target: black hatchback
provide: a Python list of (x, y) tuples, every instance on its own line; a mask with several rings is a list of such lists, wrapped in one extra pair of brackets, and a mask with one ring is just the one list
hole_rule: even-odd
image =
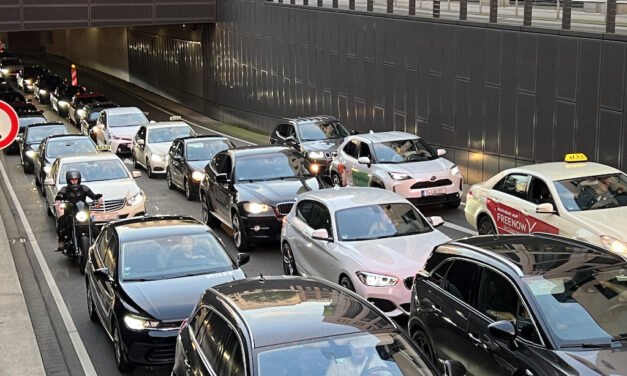
[(538, 233), (531, 235), (485, 236), (463, 239), (443, 244), (436, 248), (421, 271), (416, 275), (412, 290), (411, 310), (408, 329), (411, 336), (435, 363), (452, 358), (463, 362), (469, 375), (482, 376), (530, 375), (539, 376), (574, 375), (627, 375), (627, 263), (621, 256), (590, 244), (558, 236)]
[(117, 367), (121, 371), (131, 370), (135, 365), (159, 365), (172, 363), (174, 359), (175, 340), (180, 326), (192, 311), (201, 294), (209, 287), (226, 282), (245, 278), (245, 273), (238, 267), (248, 261), (248, 255), (239, 253), (237, 261), (231, 259), (224, 246), (208, 227), (189, 217), (165, 216), (135, 218), (113, 222), (105, 226), (90, 249), (86, 269), (87, 301), (90, 320), (100, 321), (113, 342)]
[(25, 173), (33, 173), (38, 151), (41, 143), (46, 137), (57, 135), (66, 135), (70, 133), (62, 122), (48, 122), (46, 123), (32, 124), (27, 126), (24, 131), (23, 135), (19, 137), (20, 151), (20, 156), (21, 164)]
[[(421, 352), (394, 322), (361, 297), (332, 283), (318, 279), (295, 277), (262, 277), (227, 283), (208, 289), (201, 298), (189, 320), (182, 325), (177, 340), (175, 365), (172, 373), (176, 376), (192, 375), (251, 376), (261, 375), (282, 376), (425, 376), (440, 375)], [(457, 369), (450, 375), (463, 375), (464, 370), (450, 362), (449, 367)]]

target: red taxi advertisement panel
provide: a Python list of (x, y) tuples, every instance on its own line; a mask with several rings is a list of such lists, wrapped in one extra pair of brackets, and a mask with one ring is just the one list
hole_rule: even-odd
[(490, 199), (487, 199), (487, 208), (492, 215), (496, 223), (497, 231), (500, 234), (527, 234), (535, 232), (539, 232), (555, 234), (559, 234), (559, 229), (545, 222), (539, 220), (531, 216), (526, 215), (519, 211), (505, 205), (495, 202)]

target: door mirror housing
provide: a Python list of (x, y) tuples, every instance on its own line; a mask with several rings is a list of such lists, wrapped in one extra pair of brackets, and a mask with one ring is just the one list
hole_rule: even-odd
[(134, 170), (133, 172), (132, 170), (132, 174), (133, 178), (138, 178), (142, 176), (141, 171)]
[(316, 240), (321, 240), (330, 241), (332, 240), (329, 235), (327, 230), (325, 229), (317, 229), (312, 232), (312, 238)]
[(516, 338), (517, 334), (514, 325), (509, 321), (505, 320), (501, 320), (488, 325), (489, 333), (495, 338), (504, 341), (509, 342), (513, 342)]
[(238, 253), (237, 256), (237, 263), (238, 267), (240, 267), (250, 261), (250, 255), (247, 253)]
[(461, 362), (454, 360), (447, 360), (444, 364), (445, 372), (445, 376), (465, 376), (466, 374), (466, 370), (464, 366)]
[(14, 141), (18, 143), (22, 143), (23, 141), (23, 139), (21, 135), (19, 135), (15, 137)]
[(549, 203), (545, 203), (537, 205), (536, 209), (536, 213), (549, 214), (555, 214), (556, 212), (554, 208), (553, 204)]
[(447, 152), (445, 149), (437, 149), (437, 156), (439, 157), (443, 156), (448, 153)]
[(43, 183), (45, 187), (46, 186), (53, 186), (54, 184), (54, 180), (51, 178), (46, 178)]
[(356, 135), (360, 133), (356, 130), (352, 129), (348, 132), (352, 135)]
[(97, 269), (94, 271), (94, 275), (97, 279), (105, 281), (113, 282), (113, 279), (108, 269), (106, 268), (99, 268), (101, 269)]
[(293, 136), (288, 136), (286, 139), (286, 144), (290, 146), (294, 146), (298, 145), (298, 143), (297, 139)]
[(220, 173), (215, 176), (216, 183), (224, 185), (230, 183), (230, 180), (228, 178), (226, 173)]
[(442, 226), (444, 223), (444, 221), (442, 217), (438, 216), (432, 216), (428, 218), (428, 220), (433, 227), (436, 228)]
[(370, 158), (366, 157), (359, 157), (358, 159), (358, 163), (361, 164), (365, 164), (369, 166), (370, 166), (371, 163)]

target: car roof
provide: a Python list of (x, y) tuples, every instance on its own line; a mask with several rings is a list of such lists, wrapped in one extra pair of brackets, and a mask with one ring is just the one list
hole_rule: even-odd
[(406, 199), (396, 193), (383, 189), (371, 187), (336, 187), (332, 188), (305, 192), (299, 195), (298, 200), (311, 199), (318, 200), (325, 203), (328, 208), (332, 211), (362, 206), (371, 205), (393, 203), (408, 203)]
[(210, 231), (206, 225), (191, 217), (162, 215), (162, 216), (137, 217), (111, 222), (109, 223), (108, 227), (113, 227), (117, 232), (120, 242), (132, 241), (137, 240), (188, 234), (198, 234)]
[(109, 108), (102, 110), (108, 114), (109, 115), (129, 114), (132, 113), (144, 113), (139, 108), (135, 107), (112, 107), (114, 108)]
[(63, 139), (63, 140), (68, 139), (72, 140), (75, 139), (85, 139), (89, 140), (91, 139), (87, 136), (80, 134), (68, 134), (64, 135), (54, 135), (47, 137), (48, 141)]
[(182, 121), (164, 121), (166, 122), (147, 123), (146, 126), (148, 130), (157, 128), (161, 128), (182, 127), (190, 127), (188, 124)]
[(520, 275), (572, 274), (588, 270), (595, 270), (611, 265), (627, 267), (627, 261), (619, 255), (587, 243), (556, 235), (540, 233), (536, 233), (528, 235), (491, 235), (466, 238), (444, 244), (469, 246), (470, 252), (478, 252), (483, 256), (491, 257), (494, 261), (503, 263), (511, 268), (515, 266), (518, 270), (514, 270)]
[(250, 145), (252, 146), (237, 147), (228, 150), (236, 156), (243, 156), (252, 155), (267, 154), (276, 153), (288, 150), (290, 151), (294, 151), (294, 149), (286, 146), (264, 145)]
[(247, 325), (247, 329), (253, 341), (253, 347), (258, 348), (330, 336), (368, 332), (385, 329), (397, 329), (395, 325), (382, 313), (362, 298), (334, 284), (315, 278), (289, 277), (282, 276), (245, 279), (216, 286), (209, 290), (218, 294), (219, 298), (239, 314)]
[(89, 162), (97, 160), (118, 160), (122, 162), (118, 156), (112, 153), (100, 152), (96, 152), (92, 153), (82, 154), (68, 155), (57, 158), (64, 163)]
[(33, 128), (46, 126), (59, 125), (64, 125), (64, 123), (55, 121), (51, 121), (53, 122), (37, 123), (28, 125), (27, 128)]
[(399, 140), (412, 139), (420, 139), (420, 137), (414, 134), (403, 132), (398, 131), (380, 132), (374, 132), (370, 131), (372, 132), (355, 135), (350, 137), (350, 139), (364, 139), (374, 143), (386, 142)]
[(321, 122), (325, 122), (338, 121), (338, 119), (332, 116), (328, 115), (318, 115), (316, 116), (303, 117), (293, 118), (284, 118), (283, 121), (279, 122), (281, 124), (287, 122), (298, 123)]
[(602, 175), (607, 174), (620, 173), (621, 171), (610, 166), (592, 162), (551, 162), (528, 165), (506, 170), (504, 173), (507, 174), (518, 172), (527, 173), (531, 173), (550, 181), (570, 179), (581, 177)]
[(196, 135), (194, 136), (189, 136), (177, 138), (177, 140), (181, 140), (185, 142), (191, 141), (195, 141), (205, 139), (210, 139), (218, 141), (225, 140), (229, 140), (228, 137), (219, 135)]

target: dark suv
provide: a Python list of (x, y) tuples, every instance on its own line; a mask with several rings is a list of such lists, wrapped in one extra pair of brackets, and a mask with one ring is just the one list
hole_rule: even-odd
[(540, 233), (529, 235), (483, 236), (444, 243), (436, 248), (413, 282), (409, 332), (414, 340), (436, 364), (444, 360), (453, 358), (462, 362), (470, 375), (492, 376), (517, 375), (606, 375), (627, 374), (627, 263), (621, 256), (590, 244), (558, 236)]

